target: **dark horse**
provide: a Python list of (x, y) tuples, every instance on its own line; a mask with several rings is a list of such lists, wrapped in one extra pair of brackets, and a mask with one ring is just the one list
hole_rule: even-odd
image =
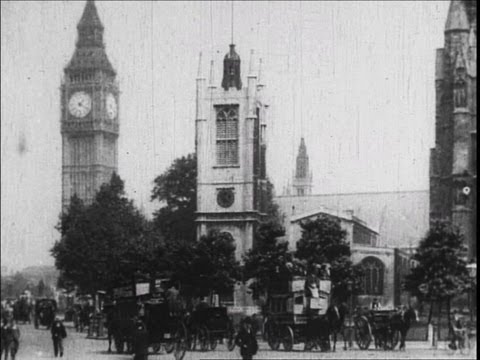
[(407, 333), (410, 327), (413, 322), (417, 321), (417, 316), (415, 311), (410, 305), (408, 308), (393, 315), (390, 321), (390, 325), (393, 332), (398, 332), (400, 335), (400, 350), (405, 350), (405, 341)]
[[(341, 331), (343, 334), (345, 317), (347, 313), (347, 306), (343, 305), (333, 305), (329, 306), (325, 314), (325, 315), (312, 318), (307, 322), (306, 333), (307, 340), (305, 344), (305, 349), (309, 350), (318, 344), (322, 351), (327, 351), (331, 349), (335, 352), (336, 348), (337, 334)], [(331, 336), (333, 340), (333, 347), (332, 349), (330, 338)], [(345, 342), (345, 336), (343, 336)]]

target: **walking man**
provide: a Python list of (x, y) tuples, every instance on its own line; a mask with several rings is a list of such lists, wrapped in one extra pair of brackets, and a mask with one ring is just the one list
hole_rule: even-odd
[(242, 327), (236, 338), (236, 345), (240, 347), (240, 354), (243, 360), (252, 360), (254, 355), (258, 352), (258, 345), (255, 334), (252, 327), (253, 327), (252, 321), (250, 317), (246, 317), (243, 322)]
[(10, 354), (11, 360), (15, 360), (16, 353), (18, 352), (19, 346), (20, 332), (18, 327), (15, 322), (11, 317), (6, 324), (2, 326), (2, 341), (3, 339), (2, 348), (3, 352), (5, 352), (5, 356), (4, 359), (7, 360)]
[(54, 352), (54, 356), (56, 357), (58, 356), (63, 357), (64, 348), (63, 347), (63, 339), (65, 339), (67, 335), (66, 332), (65, 328), (61, 320), (56, 316), (53, 323), (52, 322), (51, 333), (53, 342)]

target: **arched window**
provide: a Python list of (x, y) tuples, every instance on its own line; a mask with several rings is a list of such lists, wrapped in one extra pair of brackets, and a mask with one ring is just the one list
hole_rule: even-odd
[(363, 290), (364, 294), (369, 295), (383, 295), (383, 286), (384, 280), (385, 266), (382, 261), (375, 257), (371, 256), (362, 259), (361, 263), (365, 273), (364, 278), (363, 285)]
[(216, 107), (217, 112), (216, 123), (216, 134), (217, 156), (217, 165), (238, 165), (238, 139), (239, 135), (238, 126), (238, 105), (227, 105), (225, 106), (220, 106)]

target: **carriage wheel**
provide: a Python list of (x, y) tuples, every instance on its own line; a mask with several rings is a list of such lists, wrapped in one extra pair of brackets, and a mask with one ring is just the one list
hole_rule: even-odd
[(155, 343), (150, 347), (152, 347), (152, 351), (155, 353), (158, 353), (159, 352), (161, 348), (161, 344), (159, 343)]
[(233, 351), (235, 347), (235, 334), (232, 323), (230, 324), (227, 335), (227, 348), (229, 351)]
[(279, 349), (280, 345), (280, 341), (278, 331), (273, 323), (272, 324), (268, 323), (267, 324), (267, 341), (271, 349), (275, 351)]
[(197, 337), (195, 331), (189, 331), (187, 335), (187, 346), (188, 350), (193, 351), (196, 349)]
[(294, 343), (294, 335), (293, 331), (290, 326), (286, 326), (283, 328), (282, 335), (282, 343), (285, 351), (292, 351)]
[(122, 354), (124, 351), (124, 343), (120, 338), (116, 337), (115, 339), (114, 337), (114, 342), (115, 348), (117, 353)]
[(175, 349), (174, 356), (176, 360), (181, 360), (184, 358), (188, 345), (188, 333), (185, 326), (182, 324), (180, 324), (176, 332), (174, 337), (175, 341)]
[(365, 350), (368, 349), (372, 339), (370, 333), (370, 331), (368, 323), (364, 319), (360, 319), (355, 322), (355, 340), (357, 344), (361, 350)]
[(198, 339), (201, 351), (208, 351), (209, 347), (209, 338), (208, 329), (205, 327), (203, 326), (199, 328), (197, 333), (198, 335)]

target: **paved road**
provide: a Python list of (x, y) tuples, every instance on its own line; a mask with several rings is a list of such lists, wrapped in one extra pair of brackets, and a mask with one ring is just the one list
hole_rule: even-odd
[[(453, 358), (457, 359), (474, 358), (476, 353), (472, 351), (469, 357), (459, 354), (451, 355), (447, 353), (445, 343), (440, 343), (438, 350), (431, 350), (426, 342), (408, 342), (406, 352), (394, 351), (385, 352), (373, 350), (363, 351), (356, 348), (346, 351), (339, 349), (334, 353), (321, 353), (317, 351), (307, 352), (302, 351), (303, 345), (296, 345), (293, 352), (273, 351), (269, 350), (267, 345), (262, 342), (258, 353), (255, 359), (332, 359), (386, 359), (418, 359)], [(106, 352), (107, 346), (107, 341), (86, 339), (86, 333), (77, 333), (71, 328), (67, 327), (68, 336), (65, 342), (65, 354), (63, 359), (70, 360), (84, 359), (89, 360), (116, 360), (127, 359), (132, 360), (132, 355), (109, 354)], [(42, 359), (53, 359), (53, 349), (49, 331), (43, 329), (35, 330), (32, 325), (20, 325), (21, 335), (21, 342), (17, 360)], [(215, 352), (187, 352), (184, 360), (231, 359), (240, 359), (238, 348), (229, 353), (224, 345), (219, 345)], [(152, 354), (148, 360), (174, 360), (173, 354)]]

